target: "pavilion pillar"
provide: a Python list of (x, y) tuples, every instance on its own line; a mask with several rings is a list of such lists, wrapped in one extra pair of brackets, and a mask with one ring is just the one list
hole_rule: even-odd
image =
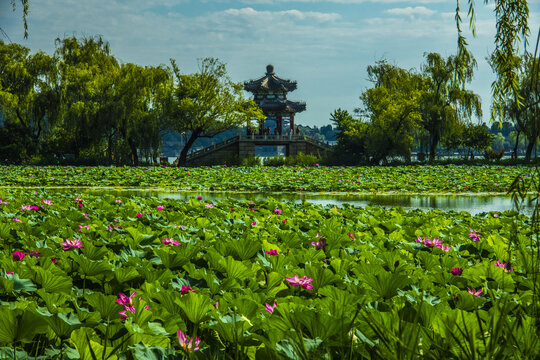
[(277, 118), (278, 133), (281, 137), (282, 133), (282, 123), (283, 123), (282, 119), (282, 115), (279, 115)]
[(294, 113), (290, 115), (290, 132), (293, 136), (296, 135), (296, 131), (294, 121)]

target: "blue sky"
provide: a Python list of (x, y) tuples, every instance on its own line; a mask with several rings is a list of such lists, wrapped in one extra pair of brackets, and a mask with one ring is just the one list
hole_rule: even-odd
[[(189, 73), (197, 71), (197, 59), (205, 57), (217, 57), (226, 63), (231, 79), (239, 82), (264, 76), (266, 64), (273, 63), (277, 76), (298, 81), (298, 89), (288, 95), (290, 99), (306, 101), (308, 110), (297, 115), (296, 121), (303, 125), (324, 125), (329, 123), (330, 112), (338, 108), (352, 110), (360, 105), (359, 96), (371, 84), (367, 81), (366, 67), (382, 59), (407, 69), (420, 68), (426, 52), (438, 52), (445, 56), (455, 54), (457, 35), (454, 19), (456, 2), (452, 0), (303, 0), (292, 1), (272, 0), (85, 0), (42, 0), (30, 1), (29, 38), (24, 40), (20, 3), (13, 13), (8, 0), (0, 0), (0, 24), (11, 40), (29, 47), (34, 52), (39, 50), (54, 53), (54, 38), (74, 35), (81, 36), (101, 35), (110, 43), (112, 52), (120, 61), (148, 65), (169, 64), (169, 58), (175, 58), (182, 72)], [(477, 35), (474, 39), (468, 29), (465, 34), (479, 65), (475, 78), (470, 87), (482, 97), (485, 122), (489, 121), (491, 99), (490, 88), (494, 75), (485, 60), (494, 47), (495, 22), (492, 1), (487, 5), (481, 0), (476, 2), (477, 12)], [(529, 6), (532, 49), (540, 24), (540, 0), (530, 0)], [(467, 0), (459, 0), (465, 9)]]

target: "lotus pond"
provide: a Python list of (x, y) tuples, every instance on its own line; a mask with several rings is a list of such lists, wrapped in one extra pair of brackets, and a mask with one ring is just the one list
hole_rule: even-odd
[(189, 190), (275, 191), (298, 191), (311, 192), (315, 191), (380, 193), (385, 192), (408, 193), (444, 193), (475, 192), (504, 193), (517, 176), (528, 178), (535, 169), (523, 166), (424, 166), (417, 165), (393, 167), (322, 167), (318, 166), (304, 167), (208, 167), (190, 168), (156, 167), (30, 167), (9, 166), (0, 167), (0, 186), (93, 186), (156, 187)]
[(500, 359), (532, 359), (540, 357), (538, 310), (538, 243), (529, 217), (512, 211), (477, 214), (373, 207), (334, 206), (273, 200), (210, 200), (202, 196), (181, 201), (166, 198), (3, 189), (0, 194), (0, 358), (79, 359), (170, 359), (185, 358), (314, 359), (400, 359), (404, 358), (451, 359), (495, 358)]

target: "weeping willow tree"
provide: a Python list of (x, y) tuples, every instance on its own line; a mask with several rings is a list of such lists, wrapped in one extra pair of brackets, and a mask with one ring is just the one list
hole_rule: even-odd
[[(520, 65), (518, 55), (521, 47), (526, 48), (528, 44), (528, 37), (530, 33), (529, 22), (529, 9), (527, 0), (483, 0), (486, 5), (491, 3), (495, 5), (494, 12), (496, 20), (495, 48), (492, 54), (491, 66), (497, 77), (491, 86), (493, 101), (491, 117), (492, 121), (502, 119), (504, 106), (509, 93), (513, 94), (518, 106), (520, 106), (522, 98), (519, 92), (520, 83), (519, 78)], [(467, 42), (462, 31), (462, 18), (460, 14), (464, 0), (456, 0), (456, 13), (455, 17), (458, 34), (458, 58), (461, 65), (457, 70), (457, 77), (463, 84), (467, 81), (467, 67), (474, 59), (467, 48)], [(467, 17), (469, 21), (469, 26), (474, 36), (476, 36), (475, 0), (467, 0)]]
[[(24, 38), (27, 39), (28, 37), (28, 25), (27, 20), (29, 8), (29, 1), (27, 0), (19, 0), (23, 10), (23, 17), (22, 15), (24, 30)], [(16, 0), (10, 0), (10, 2), (12, 6), (13, 11), (16, 11), (17, 5), (16, 6), (17, 2)], [(9, 38), (1, 26), (0, 28), (0, 32), (2, 32), (8, 39), (9, 41)]]
[(473, 114), (479, 119), (482, 115), (481, 101), (479, 95), (465, 88), (454, 76), (457, 70), (463, 71), (463, 81), (468, 83), (472, 80), (476, 62), (473, 57), (470, 63), (463, 68), (459, 58), (455, 56), (451, 56), (445, 59), (438, 53), (430, 53), (426, 55), (426, 62), (422, 70), (429, 88), (422, 98), (422, 126), (429, 134), (429, 161), (435, 160), (437, 148), (442, 136), (448, 135), (461, 121), (471, 118)]

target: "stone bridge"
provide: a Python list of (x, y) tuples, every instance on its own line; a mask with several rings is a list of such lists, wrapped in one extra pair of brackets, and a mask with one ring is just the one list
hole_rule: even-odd
[(286, 152), (286, 156), (296, 156), (300, 153), (306, 154), (321, 155), (333, 147), (328, 144), (306, 136), (290, 135), (240, 135), (187, 154), (187, 165), (210, 164), (223, 164), (234, 159), (239, 159), (240, 161), (244, 158), (255, 157), (255, 146), (270, 145), (278, 145), (285, 146)]

